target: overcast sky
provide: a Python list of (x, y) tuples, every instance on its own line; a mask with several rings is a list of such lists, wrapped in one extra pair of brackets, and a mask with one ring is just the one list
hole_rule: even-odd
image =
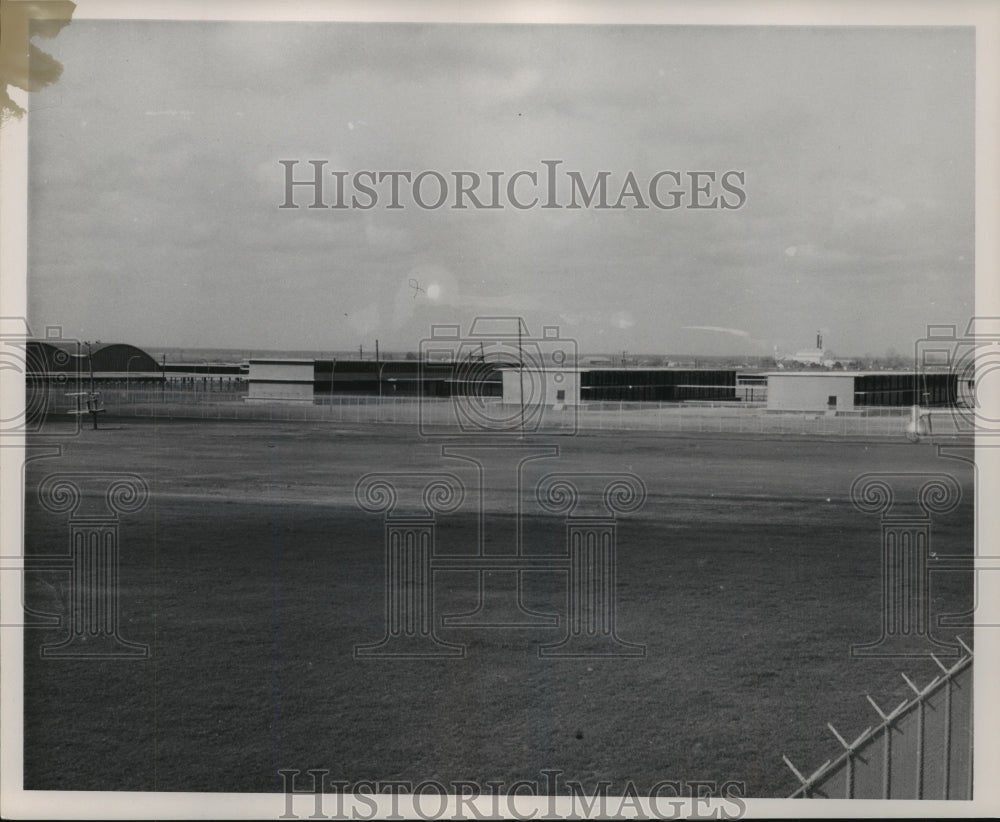
[[(34, 329), (61, 324), (66, 335), (160, 346), (338, 350), (381, 342), (383, 350), (415, 350), (433, 323), (468, 323), (477, 315), (524, 315), (532, 332), (553, 324), (587, 351), (766, 353), (810, 347), (821, 328), (828, 348), (844, 356), (909, 350), (928, 324), (964, 324), (973, 311), (974, 38), (972, 29), (606, 27), (77, 21), (42, 46), (66, 67), (59, 83), (31, 97), (28, 316)], [(588, 182), (605, 169), (612, 201), (630, 171), (643, 186), (657, 171), (743, 171), (745, 204), (736, 209), (421, 209), (404, 196), (405, 208), (279, 209), (285, 197), (283, 159), (298, 159), (297, 178), (310, 176), (309, 159), (327, 160), (326, 171), (544, 172), (541, 160), (557, 160)], [(313, 202), (301, 188), (296, 202)]]

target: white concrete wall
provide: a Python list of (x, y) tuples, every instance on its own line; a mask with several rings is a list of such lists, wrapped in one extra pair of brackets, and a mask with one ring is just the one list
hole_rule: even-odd
[[(543, 402), (548, 408), (559, 404), (578, 405), (580, 401), (579, 373), (573, 370), (547, 369), (543, 371), (524, 369), (523, 374), (516, 369), (506, 369), (502, 372), (503, 384), (503, 400), (505, 404), (520, 404), (522, 379), (524, 388), (524, 404), (536, 404)], [(564, 392), (563, 398), (559, 400), (559, 392)]]
[(314, 377), (314, 363), (310, 360), (250, 360), (248, 376), (250, 380), (271, 380), (286, 381), (295, 380), (312, 382)]
[(279, 401), (312, 402), (314, 397), (314, 363), (310, 360), (251, 360), (249, 365), (247, 401)]
[(819, 374), (773, 374), (768, 376), (767, 397), (767, 406), (768, 410), (791, 411), (826, 411), (829, 407), (829, 397), (836, 396), (836, 411), (852, 410), (854, 406), (854, 376), (831, 373)]

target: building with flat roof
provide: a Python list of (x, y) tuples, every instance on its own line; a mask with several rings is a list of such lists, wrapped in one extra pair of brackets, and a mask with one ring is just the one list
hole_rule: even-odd
[(769, 411), (843, 412), (868, 407), (950, 407), (969, 399), (971, 388), (949, 371), (918, 374), (912, 372), (817, 370), (763, 372), (706, 368), (568, 366), (526, 367), (475, 359), (456, 362), (409, 360), (323, 360), (284, 358), (254, 358), (249, 361), (247, 402), (315, 402), (331, 396), (436, 397), (470, 396), (511, 405), (561, 407), (606, 402), (721, 403), (764, 403)]
[(767, 409), (775, 411), (825, 411), (838, 412), (870, 407), (904, 407), (918, 405), (922, 407), (952, 407), (963, 400), (969, 386), (961, 385), (956, 374), (948, 372), (937, 372), (918, 374), (911, 371), (880, 372), (836, 371), (781, 371), (767, 373)]
[(315, 361), (310, 359), (264, 358), (251, 358), (249, 362), (247, 402), (293, 402), (310, 403), (314, 402), (315, 370)]
[(335, 395), (390, 397), (443, 397), (471, 395), (500, 398), (502, 394), (501, 372), (496, 364), (477, 360), (460, 361), (377, 360), (328, 360), (281, 358), (251, 358), (249, 362), (247, 402), (311, 402)]
[(585, 404), (589, 402), (624, 401), (634, 402), (737, 401), (743, 398), (737, 393), (737, 373), (735, 369), (680, 369), (665, 367), (574, 367), (520, 368), (513, 366), (501, 368), (503, 387), (502, 395), (504, 403), (542, 404), (552, 406)]

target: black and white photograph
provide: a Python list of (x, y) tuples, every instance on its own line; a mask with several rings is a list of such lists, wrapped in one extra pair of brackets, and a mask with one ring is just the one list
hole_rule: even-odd
[(1000, 555), (994, 534), (1000, 458), (1000, 241), (996, 236), (1000, 190), (1000, 5), (994, 2), (509, 4), (200, 2), (8, 1), (2, 7), (0, 438), (0, 657), (3, 680), (2, 810), (5, 818), (614, 819), (993, 815), (1000, 807), (996, 775)]

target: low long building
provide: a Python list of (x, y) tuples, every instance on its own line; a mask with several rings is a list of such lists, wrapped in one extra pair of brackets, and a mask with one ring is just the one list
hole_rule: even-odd
[(386, 361), (332, 360), (255, 358), (249, 361), (249, 401), (311, 402), (332, 395), (397, 397), (408, 396), (440, 397), (475, 396), (510, 404), (577, 405), (606, 401), (655, 402), (709, 401), (735, 402), (763, 398), (767, 388), (760, 377), (751, 377), (750, 383), (740, 383), (736, 369), (695, 369), (623, 367), (572, 367), (520, 368), (511, 363), (470, 360), (457, 362), (408, 360)]
[(775, 411), (818, 411), (839, 412), (868, 407), (898, 407), (918, 405), (922, 407), (952, 407), (963, 399), (967, 386), (961, 385), (956, 374), (945, 372), (918, 374), (910, 372), (782, 371), (767, 373), (767, 409)]
[(249, 361), (247, 402), (298, 402), (313, 403), (315, 394), (315, 361), (311, 359), (269, 358), (257, 358)]
[(254, 358), (249, 361), (248, 388), (248, 401), (310, 402), (334, 395), (393, 397), (417, 396), (436, 397), (471, 395), (500, 398), (502, 394), (501, 372), (495, 364), (477, 361), (447, 362), (408, 360), (335, 360)]
[(501, 369), (503, 376), (503, 402), (510, 403), (557, 405), (579, 405), (591, 402), (619, 401), (640, 402), (719, 401), (738, 401), (744, 398), (737, 392), (737, 373), (735, 369), (680, 369), (661, 367), (557, 367), (537, 369), (509, 367)]
[(408, 360), (250, 359), (248, 401), (311, 403), (329, 396), (428, 397), (476, 396), (514, 405), (577, 406), (605, 402), (703, 402), (763, 405), (770, 411), (841, 412), (870, 407), (950, 407), (967, 400), (971, 389), (953, 373), (818, 370), (756, 372), (733, 369), (710, 369), (655, 367), (581, 367), (561, 366), (520, 368), (515, 364), (473, 360), (457, 362)]

